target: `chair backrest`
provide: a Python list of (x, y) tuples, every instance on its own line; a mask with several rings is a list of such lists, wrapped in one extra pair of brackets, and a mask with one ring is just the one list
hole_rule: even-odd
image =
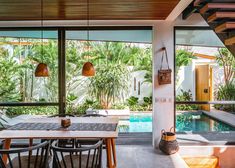
[(71, 148), (66, 148), (60, 147), (58, 146), (58, 142), (54, 142), (51, 147), (53, 151), (54, 155), (53, 161), (53, 165), (58, 168), (101, 168), (102, 164), (102, 148), (103, 140), (97, 140), (96, 142), (91, 145), (92, 144)]
[(48, 157), (50, 142), (48, 141), (44, 141), (44, 142), (31, 147), (14, 149), (0, 149), (0, 167), (3, 168), (47, 168), (48, 166)]

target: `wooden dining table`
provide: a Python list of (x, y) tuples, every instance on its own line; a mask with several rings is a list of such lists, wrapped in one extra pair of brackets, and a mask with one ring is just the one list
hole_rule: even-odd
[[(30, 143), (28, 144), (33, 144), (33, 139), (69, 139), (78, 138), (80, 139), (103, 138), (106, 144), (107, 166), (109, 168), (116, 168), (117, 165), (116, 154), (115, 140), (118, 136), (118, 125), (119, 119), (111, 117), (73, 117), (69, 118), (71, 121), (71, 126), (67, 128), (63, 128), (60, 126), (62, 118), (58, 117), (54, 118), (41, 117), (39, 118), (34, 118), (26, 120), (11, 127), (5, 130), (0, 131), (0, 139), (5, 139), (4, 144), (5, 149), (10, 149), (12, 139), (28, 139)], [(7, 163), (7, 156), (6, 158), (5, 158)]]

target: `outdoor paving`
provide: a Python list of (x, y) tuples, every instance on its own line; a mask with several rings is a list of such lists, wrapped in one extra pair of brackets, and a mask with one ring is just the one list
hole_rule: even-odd
[[(154, 149), (153, 146), (149, 145), (117, 145), (116, 149), (117, 151), (117, 168), (188, 168), (188, 167), (181, 157), (177, 154), (171, 155), (165, 155), (158, 150)], [(105, 151), (104, 153), (104, 158), (103, 163), (106, 163), (105, 155)]]
[(215, 111), (206, 112), (208, 111), (204, 111), (202, 112), (209, 116), (225, 123), (231, 126), (235, 127), (235, 121), (234, 123), (235, 119), (235, 115), (227, 112), (214, 110)]
[(203, 145), (235, 145), (235, 132), (226, 132), (220, 133), (222, 132), (207, 132), (203, 133), (188, 133), (182, 134), (184, 133), (178, 134), (177, 135), (177, 139), (180, 145)]

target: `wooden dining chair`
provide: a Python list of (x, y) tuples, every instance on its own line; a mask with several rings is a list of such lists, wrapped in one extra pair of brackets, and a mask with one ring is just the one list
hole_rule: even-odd
[(83, 168), (101, 168), (102, 166), (102, 148), (103, 140), (99, 140), (92, 144), (73, 148), (63, 148), (58, 146), (58, 141), (53, 142), (51, 148), (53, 152), (54, 156), (53, 161), (53, 168), (72, 168), (76, 167)]
[(50, 159), (48, 159), (49, 157), (49, 151), (50, 143), (49, 141), (45, 141), (37, 145), (25, 148), (11, 149), (0, 149), (0, 167), (3, 168), (49, 168), (49, 165)]

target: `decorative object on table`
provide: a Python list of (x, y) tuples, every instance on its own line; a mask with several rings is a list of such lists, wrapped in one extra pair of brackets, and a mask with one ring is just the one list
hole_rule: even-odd
[[(82, 75), (85, 76), (90, 77), (95, 75), (95, 69), (92, 63), (88, 61), (84, 63), (82, 70)], [(90, 53), (90, 45), (89, 38), (90, 34), (89, 29), (89, 22), (90, 18), (89, 17), (89, 0), (87, 0), (87, 34), (88, 50), (88, 54), (87, 58), (89, 59), (90, 55), (89, 57)]]
[[(159, 85), (170, 84), (171, 84), (171, 73), (173, 71), (169, 68), (169, 64), (168, 60), (167, 51), (165, 47), (164, 46), (161, 50), (162, 53), (161, 64), (160, 70), (158, 70), (158, 81)], [(164, 57), (166, 58), (167, 68), (168, 69), (163, 69), (162, 66), (163, 68), (163, 63)]]
[[(35, 73), (35, 77), (48, 77), (49, 75), (48, 67), (47, 64), (43, 63), (39, 63), (36, 68)], [(41, 0), (41, 28), (43, 28), (43, 4), (43, 0)], [(43, 29), (41, 31), (41, 40), (42, 38), (41, 43), (41, 55), (45, 54), (43, 52)]]
[(71, 124), (71, 120), (67, 118), (65, 119), (61, 119), (61, 126), (64, 128), (66, 128), (70, 126)]
[(170, 130), (170, 132), (167, 132), (163, 129), (161, 132), (161, 140), (159, 144), (159, 149), (164, 153), (168, 155), (174, 154), (175, 153), (179, 150), (179, 146), (177, 141), (176, 138), (176, 136), (174, 130), (173, 132), (174, 128), (173, 126)]

